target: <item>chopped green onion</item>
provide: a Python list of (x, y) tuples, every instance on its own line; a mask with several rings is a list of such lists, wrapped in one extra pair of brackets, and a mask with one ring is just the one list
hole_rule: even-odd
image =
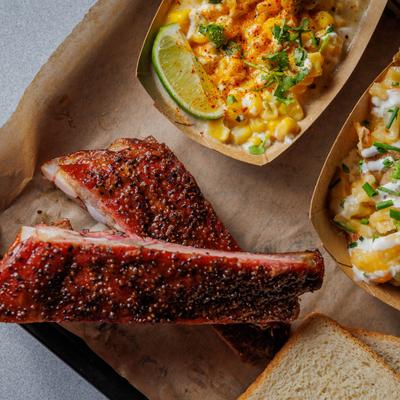
[(358, 246), (357, 242), (353, 242), (349, 244), (348, 247), (349, 248), (351, 249), (357, 247)]
[(395, 107), (395, 108), (389, 110), (389, 111), (391, 114), (390, 120), (386, 126), (387, 129), (390, 129), (392, 125), (397, 118), (398, 117), (400, 108), (399, 107)]
[(369, 220), (368, 218), (364, 218), (360, 220), (360, 223), (363, 225), (369, 225)]
[(395, 191), (381, 186), (382, 187), (378, 187), (377, 189), (382, 192), (388, 193), (388, 194), (396, 196), (400, 196), (400, 193)]
[(369, 197), (372, 197), (377, 195), (378, 193), (367, 181), (362, 187), (363, 189)]
[(342, 163), (342, 169), (344, 173), (348, 174), (350, 173), (350, 169), (349, 168), (346, 164)]
[(393, 151), (400, 152), (400, 147), (398, 147), (383, 143), (376, 142), (372, 144), (374, 145), (373, 146), (377, 148), (378, 151), (382, 153), (386, 153), (388, 151)]
[(233, 95), (228, 95), (227, 98), (227, 103), (231, 105), (232, 104), (236, 103), (237, 101), (236, 97)]
[(377, 203), (376, 206), (376, 210), (382, 210), (393, 206), (394, 204), (393, 200), (385, 200), (387, 201), (382, 201)]
[(398, 221), (400, 221), (400, 211), (394, 209), (390, 209), (390, 212), (389, 213), (390, 217)]
[(344, 223), (334, 220), (334, 223), (341, 229), (349, 233), (356, 233), (356, 230), (352, 227)]
[(391, 158), (387, 158), (383, 160), (383, 164), (385, 168), (391, 168), (389, 167), (393, 166), (394, 162)]
[(400, 82), (397, 82), (393, 81), (392, 84), (393, 87), (399, 87), (400, 86)]
[(330, 189), (334, 188), (337, 184), (339, 184), (341, 180), (341, 178), (337, 177), (339, 178), (337, 178), (330, 183), (329, 188)]
[(399, 230), (400, 232), (400, 221), (396, 220), (394, 220), (393, 223), (395, 226), (398, 232)]
[(400, 179), (400, 162), (396, 162), (394, 165), (392, 174), (392, 178), (395, 179)]

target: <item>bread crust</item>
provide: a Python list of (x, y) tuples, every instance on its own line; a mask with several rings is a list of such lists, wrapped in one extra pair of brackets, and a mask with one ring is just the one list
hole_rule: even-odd
[(400, 375), (395, 373), (384, 361), (380, 356), (373, 351), (370, 347), (354, 336), (336, 321), (325, 315), (317, 312), (308, 315), (300, 326), (289, 339), (283, 348), (282, 348), (268, 365), (267, 367), (248, 388), (237, 400), (248, 400), (250, 395), (254, 392), (280, 363), (292, 349), (299, 340), (301, 340), (302, 334), (313, 321), (319, 319), (327, 323), (343, 336), (355, 345), (362, 348), (366, 352), (371, 355), (374, 360), (380, 365), (400, 384)]

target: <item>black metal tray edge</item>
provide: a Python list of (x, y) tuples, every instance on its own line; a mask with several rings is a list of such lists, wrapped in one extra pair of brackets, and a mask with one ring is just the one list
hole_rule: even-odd
[(20, 326), (34, 337), (44, 346), (52, 352), (104, 395), (111, 400), (149, 400), (142, 393), (135, 388), (102, 359), (91, 350), (83, 340), (69, 332), (57, 324), (44, 323), (38, 324), (25, 324)]

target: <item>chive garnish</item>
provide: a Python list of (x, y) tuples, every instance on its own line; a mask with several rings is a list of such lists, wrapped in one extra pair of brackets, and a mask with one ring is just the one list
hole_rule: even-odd
[(383, 161), (383, 166), (386, 168), (390, 168), (392, 165), (393, 167), (394, 161), (390, 158), (385, 158)]
[(367, 181), (362, 187), (363, 189), (369, 197), (372, 197), (377, 195), (378, 193)]
[(387, 201), (382, 201), (377, 203), (376, 206), (376, 210), (382, 210), (393, 206), (394, 204), (393, 200), (385, 200)]
[(344, 173), (348, 174), (350, 173), (350, 169), (349, 168), (346, 164), (342, 163), (342, 169)]
[(381, 186), (382, 187), (378, 187), (377, 189), (382, 192), (388, 193), (388, 194), (396, 196), (400, 196), (400, 193), (395, 191)]
[(400, 152), (400, 147), (398, 147), (383, 143), (376, 142), (372, 145), (377, 148), (378, 151), (382, 153), (386, 153), (388, 151), (393, 151)]
[(398, 180), (396, 179), (400, 179), (400, 162), (397, 161), (394, 165), (392, 173), (392, 178)]
[(399, 113), (399, 107), (395, 107), (395, 108), (389, 110), (389, 111), (391, 114), (390, 120), (386, 126), (387, 129), (390, 129), (392, 125), (397, 118)]
[(364, 225), (369, 225), (369, 219), (367, 218), (362, 218), (360, 221), (361, 224)]
[(356, 233), (356, 230), (352, 227), (348, 225), (334, 220), (334, 223), (341, 229), (349, 233)]
[(357, 242), (353, 242), (349, 244), (348, 247), (349, 248), (351, 249), (357, 247), (358, 246)]
[(400, 221), (400, 212), (399, 210), (391, 209), (389, 213), (390, 217), (398, 221)]

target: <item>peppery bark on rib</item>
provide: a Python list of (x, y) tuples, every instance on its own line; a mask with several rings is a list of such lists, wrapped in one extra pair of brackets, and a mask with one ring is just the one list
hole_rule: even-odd
[[(3, 322), (74, 321), (96, 321), (126, 323), (133, 322), (224, 323), (237, 323), (250, 322), (264, 327), (269, 321), (282, 320), (290, 321), (297, 316), (298, 309), (296, 296), (318, 287), (322, 269), (321, 256), (317, 253), (288, 254), (280, 256), (279, 260), (267, 255), (252, 260), (240, 257), (241, 253), (217, 252), (217, 255), (193, 248), (192, 253), (182, 252), (181, 248), (155, 249), (149, 245), (118, 245), (118, 236), (112, 235), (113, 244), (103, 244), (84, 234), (85, 242), (76, 239), (77, 233), (57, 228), (39, 227), (41, 235), (50, 229), (58, 235), (56, 239), (41, 239), (40, 235), (33, 235), (24, 240), (19, 238), (1, 262), (0, 275), (0, 318)], [(97, 232), (96, 239), (103, 236)]]
[(203, 196), (194, 178), (166, 145), (159, 143), (151, 137), (144, 140), (134, 139), (119, 139), (106, 150), (84, 151), (56, 159), (61, 172), (88, 191), (98, 202), (98, 206), (113, 217), (116, 227), (124, 232), (194, 247), (228, 250), (239, 250), (238, 245), (216, 215), (211, 205)]

